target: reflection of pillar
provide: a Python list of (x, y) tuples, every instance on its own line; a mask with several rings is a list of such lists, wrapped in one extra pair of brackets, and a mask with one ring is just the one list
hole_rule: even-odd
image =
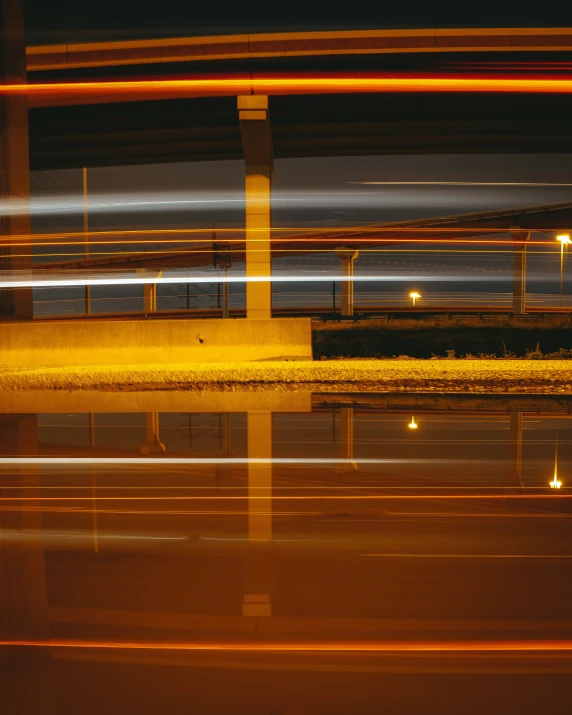
[(346, 471), (349, 469), (357, 469), (357, 464), (353, 461), (354, 457), (354, 411), (352, 407), (349, 407), (340, 409), (340, 430), (341, 450), (340, 457), (344, 460), (348, 460), (351, 464), (344, 464), (338, 469), (341, 471)]
[[(26, 92), (17, 92), (12, 94), (1, 94), (0, 100), (0, 202), (16, 201), (20, 205), (21, 213), (4, 213), (0, 218), (0, 244), (7, 244), (6, 236), (22, 236), (21, 245), (0, 245), (0, 275), (8, 275), (13, 271), (31, 270), (31, 250), (29, 244), (31, 229), (28, 207), (29, 197), (29, 181), (28, 101)], [(26, 65), (24, 23), (22, 0), (0, 0), (0, 83), (5, 84), (26, 84)], [(30, 288), (0, 289), (0, 316), (28, 319), (33, 318), (33, 294)]]
[(522, 412), (519, 411), (510, 413), (510, 433), (511, 457), (511, 462), (514, 467), (514, 474), (517, 482), (520, 487), (524, 487), (522, 476), (522, 444), (523, 422), (523, 417)]
[(271, 183), (273, 176), (273, 153), (267, 96), (238, 96), (239, 117), (246, 168), (246, 271), (247, 279), (256, 279), (268, 277), (268, 281), (246, 282), (246, 306), (247, 318), (262, 319), (270, 319), (272, 315), (271, 252), (270, 234), (271, 218)]
[[(249, 540), (254, 541), (271, 541), (272, 537), (272, 465), (270, 461), (260, 464), (249, 462), (248, 471), (248, 511), (249, 515), (248, 526)], [(257, 459), (272, 460), (272, 413), (267, 411), (248, 412), (247, 431), (248, 460)]]
[(159, 413), (151, 412), (153, 413), (145, 413), (146, 425), (146, 444), (141, 447), (140, 450), (141, 454), (148, 455), (155, 453), (160, 453), (166, 451), (165, 445), (160, 442)]
[[(270, 551), (272, 538), (272, 465), (269, 461), (263, 464), (249, 463), (248, 470), (248, 527), (249, 549), (247, 574), (243, 604), (243, 615), (248, 616), (265, 617), (271, 615), (270, 578), (272, 563), (272, 555)], [(247, 447), (249, 460), (256, 459), (272, 460), (272, 413), (268, 411), (248, 412), (247, 433)]]
[[(37, 468), (26, 466), (11, 478), (16, 489), (4, 490), (0, 487), (0, 496), (12, 498), (27, 497), (19, 511), (6, 511), (1, 514), (0, 527), (0, 544), (0, 639), (11, 641), (47, 641), (49, 637), (49, 626), (44, 547), (42, 533), (40, 477)], [(2, 695), (3, 712), (16, 713), (51, 712), (50, 653), (48, 648), (25, 648), (10, 646), (0, 650), (0, 691)], [(0, 418), (0, 454), (8, 456), (38, 456), (38, 432), (36, 415), (15, 415)]]
[(510, 233), (513, 239), (513, 314), (518, 315), (523, 315), (526, 311), (526, 242), (530, 236), (530, 232), (521, 230), (517, 227), (510, 228)]
[(336, 252), (341, 261), (342, 272), (341, 293), (341, 316), (352, 316), (354, 313), (354, 283), (353, 279), (354, 273), (354, 262), (358, 255), (358, 251), (344, 247), (337, 247)]

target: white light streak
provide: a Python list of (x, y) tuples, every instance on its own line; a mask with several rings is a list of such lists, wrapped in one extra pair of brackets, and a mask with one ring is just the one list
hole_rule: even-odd
[[(237, 457), (0, 457), (0, 466), (114, 466), (175, 466), (188, 465), (192, 466), (215, 465), (293, 465), (310, 466), (341, 465), (414, 464), (441, 464), (445, 463), (466, 464), (474, 464), (474, 460), (468, 459), (380, 459), (372, 458), (358, 459), (336, 458), (259, 458)], [(499, 460), (480, 460), (478, 464), (497, 464)]]
[[(429, 283), (458, 282), (458, 275), (442, 276), (420, 275), (366, 275), (342, 276), (335, 274), (290, 275), (251, 276), (242, 275), (226, 276), (213, 273), (209, 275), (182, 275), (144, 276), (133, 275), (109, 276), (85, 276), (75, 275), (71, 277), (38, 277), (33, 275), (29, 277), (9, 277), (0, 279), (0, 289), (19, 288), (47, 288), (93, 286), (114, 286), (160, 284), (183, 284), (187, 283), (198, 284), (226, 283), (233, 284), (258, 283), (300, 283), (365, 282), (422, 282)], [(482, 276), (463, 276), (463, 282), (482, 282)], [(505, 281), (505, 275), (487, 276), (486, 281)]]

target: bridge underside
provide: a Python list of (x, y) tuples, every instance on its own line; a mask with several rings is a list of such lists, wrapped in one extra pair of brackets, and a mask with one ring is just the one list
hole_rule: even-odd
[[(516, 153), (572, 152), (572, 96), (568, 95), (473, 95), (409, 94), (290, 96), (269, 98), (275, 158), (353, 155), (395, 154)], [(58, 107), (31, 108), (29, 112), (31, 170), (171, 162), (242, 159), (243, 153), (235, 97), (219, 97)]]

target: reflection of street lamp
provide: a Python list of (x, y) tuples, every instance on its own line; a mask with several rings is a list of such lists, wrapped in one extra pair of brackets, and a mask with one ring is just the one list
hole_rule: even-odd
[(553, 489), (560, 489), (562, 484), (557, 478), (558, 472), (558, 431), (557, 435), (555, 447), (554, 470), (554, 474), (553, 481), (549, 482), (550, 487)]
[(408, 425), (408, 428), (411, 429), (417, 429), (418, 427), (417, 423), (416, 423), (414, 418), (412, 415), (411, 421)]
[(551, 488), (556, 489), (560, 489), (562, 483), (557, 479), (557, 475), (555, 472), (553, 480), (549, 483)]
[(413, 307), (415, 307), (417, 298), (421, 298), (421, 296), (419, 293), (415, 292), (411, 292), (409, 295), (409, 296), (412, 300), (413, 303)]
[(560, 256), (560, 307), (562, 306), (563, 284), (563, 272), (564, 250), (564, 245), (568, 245), (572, 242), (568, 234), (557, 235), (556, 240), (560, 242), (561, 247)]

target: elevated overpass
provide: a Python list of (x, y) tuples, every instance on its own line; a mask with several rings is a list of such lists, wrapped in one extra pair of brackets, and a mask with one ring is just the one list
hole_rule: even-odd
[[(22, 148), (17, 161), (27, 167), (28, 147), (22, 122), (30, 107), (29, 164), (35, 169), (245, 157), (246, 193), (245, 245), (247, 281), (247, 317), (265, 320), (272, 316), (270, 282), (260, 280), (271, 274), (271, 243), (270, 196), (275, 156), (351, 155), (381, 153), (548, 151), (572, 151), (572, 84), (561, 64), (572, 48), (572, 31), (568, 28), (435, 29), (338, 31), (162, 39), (24, 47), (17, 32), (5, 37), (13, 44), (6, 84), (29, 76), (29, 93), (6, 94), (2, 101), (17, 107), (21, 121), (8, 127), (9, 139)], [(31, 315), (31, 298), (12, 299), (23, 304), (0, 309), (0, 314)], [(350, 251), (339, 255), (348, 272), (353, 268), (353, 238)], [(12, 258), (8, 247), (8, 263), (15, 268), (30, 266), (29, 260)], [(514, 267), (523, 286), (524, 249)], [(345, 310), (351, 314), (351, 282), (346, 282)], [(514, 311), (524, 312), (524, 297), (521, 289)], [(550, 77), (535, 77), (549, 61)], [(339, 78), (334, 94), (327, 77)], [(22, 226), (9, 232), (25, 235), (30, 231)], [(26, 193), (9, 186), (8, 196)], [(323, 250), (324, 238), (317, 240), (315, 250)], [(133, 80), (144, 72), (145, 82)], [(534, 76), (526, 69), (532, 60)]]

